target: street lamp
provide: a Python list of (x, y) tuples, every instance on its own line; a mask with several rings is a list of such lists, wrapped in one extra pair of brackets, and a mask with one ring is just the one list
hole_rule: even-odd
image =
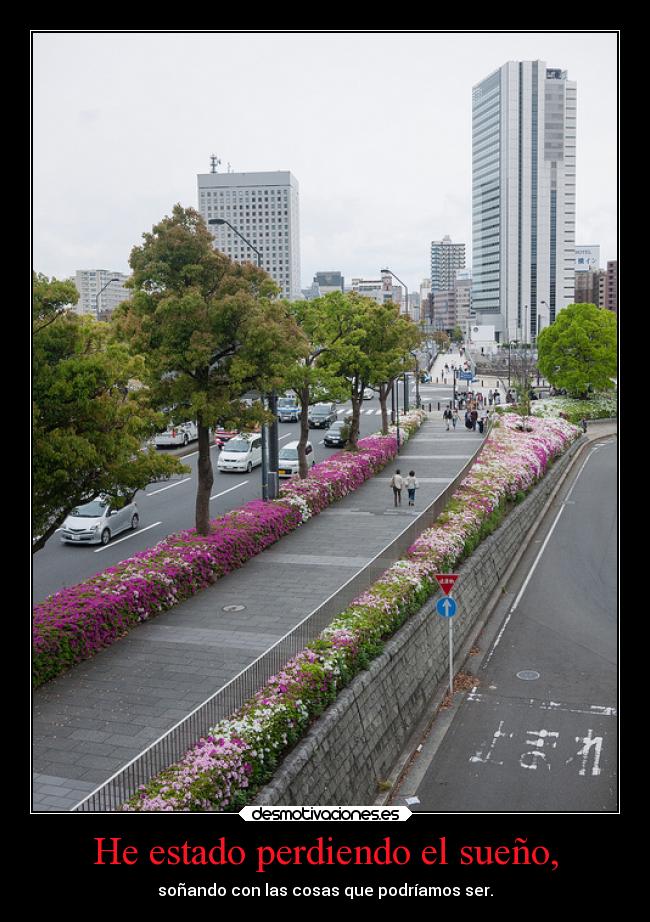
[[(392, 276), (405, 288), (406, 302), (405, 300), (407, 316), (408, 314), (408, 288), (404, 282), (391, 270), (386, 268), (380, 270), (382, 274), (388, 274)], [(406, 382), (404, 384), (404, 412), (407, 412), (408, 408), (408, 399), (407, 395)]]
[(416, 387), (416, 408), (419, 409), (420, 407), (419, 374), (419, 366), (418, 355), (414, 350), (409, 353), (415, 358), (415, 365)]
[(107, 282), (97, 294), (95, 298), (96, 303), (95, 316), (98, 321), (99, 319), (99, 298), (103, 291), (113, 282), (119, 282), (122, 280), (119, 278), (110, 278)]
[[(279, 435), (277, 415), (274, 422), (270, 427), (262, 425), (262, 497), (264, 501), (277, 498), (278, 491), (277, 484), (277, 473), (279, 457)], [(262, 255), (258, 249), (226, 219), (220, 218), (210, 218), (207, 223), (211, 225), (226, 225), (239, 237), (244, 241), (247, 246), (255, 252), (257, 259), (257, 267), (261, 268)], [(269, 396), (269, 409), (275, 416), (277, 408), (277, 396), (272, 392)], [(271, 482), (269, 491), (269, 478), (271, 474)], [(269, 443), (267, 450), (267, 435)]]

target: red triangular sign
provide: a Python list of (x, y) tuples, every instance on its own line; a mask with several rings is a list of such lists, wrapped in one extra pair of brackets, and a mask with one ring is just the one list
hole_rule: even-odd
[(435, 577), (444, 593), (448, 596), (451, 591), (455, 583), (458, 578), (459, 574), (445, 573), (447, 574), (435, 574)]

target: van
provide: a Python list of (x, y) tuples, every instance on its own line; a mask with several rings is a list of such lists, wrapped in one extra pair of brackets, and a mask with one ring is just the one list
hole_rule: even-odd
[[(297, 475), (299, 471), (298, 449), (299, 441), (292, 441), (281, 448), (279, 452), (278, 469), (278, 478), (285, 478)], [(308, 441), (305, 448), (307, 463), (308, 467), (313, 467), (315, 463), (315, 458), (312, 444)]]
[(252, 434), (241, 434), (229, 440), (219, 454), (217, 465), (219, 471), (242, 471), (248, 473), (255, 467), (262, 463), (262, 434)]

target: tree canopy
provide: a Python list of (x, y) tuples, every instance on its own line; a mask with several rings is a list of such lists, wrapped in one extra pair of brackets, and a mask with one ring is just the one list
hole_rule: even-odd
[(143, 442), (160, 427), (161, 418), (149, 407), (147, 390), (130, 390), (129, 383), (143, 372), (142, 360), (132, 358), (124, 346), (111, 341), (108, 326), (65, 310), (65, 305), (77, 302), (75, 285), (34, 275), (32, 360), (33, 436), (33, 551), (40, 550), (74, 507), (102, 494), (131, 497), (149, 483), (185, 470), (177, 460), (142, 450)]
[(612, 379), (617, 374), (617, 330), (616, 317), (612, 312), (588, 303), (570, 305), (559, 312), (554, 323), (542, 330), (537, 341), (539, 370), (553, 386), (566, 389), (571, 395), (585, 397), (591, 389), (595, 391), (609, 389), (614, 386)]
[(115, 319), (116, 329), (135, 353), (145, 356), (145, 379), (157, 406), (166, 408), (175, 420), (196, 419), (199, 434), (198, 485), (196, 507), (196, 528), (202, 535), (209, 532), (209, 498), (214, 479), (210, 455), (209, 428), (221, 422), (245, 428), (269, 418), (258, 404), (248, 408), (240, 399), (252, 389), (264, 394), (282, 386), (288, 366), (306, 351), (304, 341), (284, 303), (275, 299), (277, 288), (268, 274), (250, 263), (236, 264), (214, 248), (212, 236), (199, 212), (176, 205), (171, 216), (164, 217), (132, 252), (129, 260), (133, 273), (128, 285), (134, 289), (133, 298), (119, 307)]

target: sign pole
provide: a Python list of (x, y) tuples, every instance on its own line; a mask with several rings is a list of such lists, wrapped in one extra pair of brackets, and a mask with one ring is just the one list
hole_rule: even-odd
[(453, 618), (449, 618), (449, 688), (450, 698), (453, 699)]

